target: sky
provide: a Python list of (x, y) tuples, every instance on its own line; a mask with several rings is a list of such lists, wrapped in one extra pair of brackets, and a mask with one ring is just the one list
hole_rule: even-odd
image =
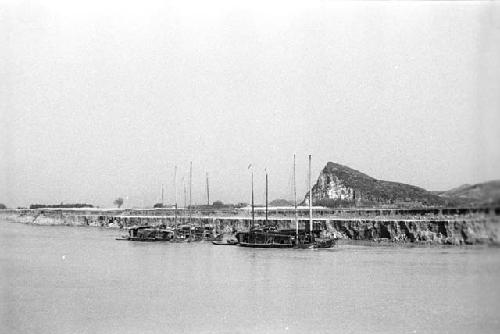
[(27, 206), (32, 203), (87, 203), (110, 208), (117, 197), (125, 198), (125, 207), (144, 207), (159, 202), (162, 183), (166, 203), (184, 203), (184, 187), (189, 194), (189, 166), (192, 161), (192, 203), (206, 203), (205, 180), (209, 173), (211, 201), (220, 200), (226, 203), (250, 202), (251, 175), (248, 165), (254, 166), (256, 202), (264, 203), (266, 170), (269, 176), (269, 198), (292, 198), (293, 154), (296, 158), (298, 198), (302, 199), (307, 189), (308, 155), (312, 154), (312, 173), (314, 181), (328, 161), (340, 163), (379, 179), (408, 183), (430, 190), (446, 190), (464, 184), (500, 179), (500, 4), (496, 2), (412, 2), (256, 1), (74, 1), (20, 1), (0, 0), (0, 202), (10, 207)]

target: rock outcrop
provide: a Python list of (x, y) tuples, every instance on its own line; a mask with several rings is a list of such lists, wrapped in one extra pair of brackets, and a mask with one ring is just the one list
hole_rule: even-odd
[(498, 221), (491, 218), (486, 217), (481, 219), (461, 220), (368, 220), (364, 219), (356, 220), (330, 220), (327, 224), (328, 230), (336, 232), (345, 239), (374, 241), (385, 240), (395, 242), (403, 242), (437, 244), (458, 245), (489, 244), (498, 244), (500, 240), (500, 225)]
[[(445, 203), (444, 199), (424, 189), (415, 186), (394, 182), (379, 180), (353, 169), (333, 162), (328, 162), (320, 174), (318, 179), (312, 190), (313, 204), (319, 205), (344, 204), (350, 205), (357, 204), (403, 204), (416, 206), (423, 205), (442, 205)], [(303, 203), (309, 203), (309, 193), (307, 193)]]

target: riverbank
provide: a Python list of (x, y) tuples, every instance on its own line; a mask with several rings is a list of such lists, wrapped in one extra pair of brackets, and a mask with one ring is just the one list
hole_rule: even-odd
[[(316, 210), (313, 218), (314, 230), (344, 240), (366, 241), (373, 242), (437, 244), (452, 245), (500, 244), (500, 216), (497, 208), (476, 211), (456, 209), (456, 215), (442, 215), (442, 211), (431, 215), (427, 209), (422, 215), (418, 211), (405, 212), (389, 215), (384, 210), (347, 212)], [(108, 209), (43, 209), (25, 210), (0, 210), (0, 218), (5, 221), (41, 225), (90, 226), (113, 228), (122, 228), (137, 225), (145, 225), (154, 226), (162, 224), (168, 226), (188, 224), (211, 226), (219, 233), (229, 233), (248, 230), (253, 222), (247, 210), (233, 210), (229, 212), (206, 211), (202, 212), (180, 210), (177, 214), (168, 210), (130, 210)], [(267, 220), (267, 224), (283, 229), (295, 229), (295, 218), (291, 210), (272, 210)], [(309, 222), (308, 218), (301, 215), (298, 219), (300, 229), (304, 229)], [(266, 223), (265, 217), (257, 213), (255, 223), (262, 225)]]

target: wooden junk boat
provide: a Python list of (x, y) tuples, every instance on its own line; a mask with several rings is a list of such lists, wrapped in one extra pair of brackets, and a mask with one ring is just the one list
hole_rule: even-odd
[(266, 169), (266, 220), (265, 227), (256, 227), (255, 224), (254, 201), (253, 168), (252, 171), (251, 195), (252, 207), (252, 223), (249, 232), (238, 232), (235, 236), (238, 240), (238, 245), (243, 247), (262, 248), (292, 248), (294, 245), (293, 236), (288, 234), (282, 233), (274, 228), (268, 226), (268, 175)]
[(215, 245), (236, 245), (238, 244), (238, 240), (232, 238), (230, 239), (224, 239), (223, 234), (219, 234), (212, 240), (212, 244)]
[(270, 228), (254, 228), (247, 232), (240, 232), (236, 234), (240, 246), (244, 247), (261, 248), (290, 248), (294, 247), (293, 236), (281, 232)]
[(295, 244), (295, 248), (315, 249), (322, 248), (330, 248), (336, 245), (336, 240), (332, 238), (327, 238), (315, 237), (314, 233), (310, 233), (304, 232), (304, 234), (299, 234), (296, 240)]
[(331, 238), (321, 238), (314, 235), (318, 233), (311, 233), (308, 231), (300, 231), (298, 235), (294, 230), (278, 230), (271, 228), (254, 228), (247, 232), (238, 232), (236, 236), (238, 240), (238, 244), (243, 247), (262, 248), (290, 248), (309, 249), (330, 248), (335, 245), (335, 239)]
[(125, 235), (120, 238), (116, 238), (116, 240), (139, 241), (147, 241), (151, 242), (160, 241), (170, 241), (175, 238), (175, 233), (172, 229), (156, 227), (146, 226), (136, 226), (128, 228), (128, 235)]
[[(294, 157), (294, 166), (293, 170), (294, 188), (294, 199), (296, 230), (279, 230), (268, 226), (268, 175), (266, 170), (266, 222), (265, 227), (255, 227), (254, 208), (253, 175), (252, 169), (252, 226), (248, 232), (240, 232), (236, 234), (238, 240), (238, 244), (243, 247), (262, 248), (303, 248), (307, 249), (324, 248), (330, 248), (335, 245), (336, 240), (332, 238), (319, 238), (320, 230), (313, 230), (312, 209), (312, 200), (309, 200), (309, 224), (306, 224), (304, 230), (300, 231), (298, 227), (297, 206), (295, 180), (295, 154)], [(311, 179), (311, 155), (309, 155), (309, 194), (312, 194)]]

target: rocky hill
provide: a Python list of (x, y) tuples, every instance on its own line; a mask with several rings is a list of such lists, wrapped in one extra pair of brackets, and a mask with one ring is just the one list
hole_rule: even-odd
[[(378, 180), (363, 173), (345, 166), (332, 162), (328, 162), (321, 172), (317, 181), (312, 190), (313, 194), (313, 204), (317, 205), (334, 206), (371, 205), (396, 205), (401, 206), (442, 205), (446, 202), (444, 198), (418, 187), (410, 185), (394, 182)], [(309, 203), (309, 193), (307, 193), (303, 203)]]

